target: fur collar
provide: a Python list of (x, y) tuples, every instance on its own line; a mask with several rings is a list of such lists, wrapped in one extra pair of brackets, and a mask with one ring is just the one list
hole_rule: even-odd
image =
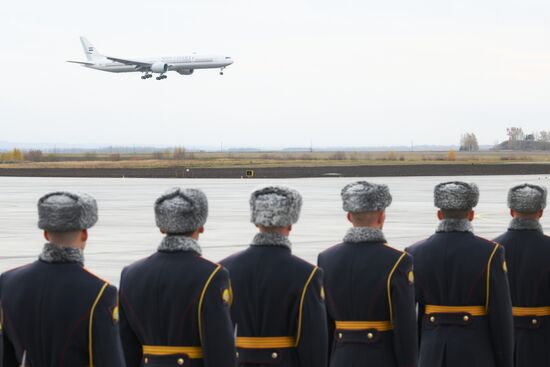
[(345, 242), (349, 243), (372, 242), (385, 242), (386, 240), (383, 231), (380, 229), (369, 227), (351, 227), (347, 232), (343, 240)]
[(291, 243), (287, 237), (277, 233), (257, 233), (253, 239), (251, 246), (278, 246), (285, 247), (290, 249), (292, 247)]
[(473, 232), (473, 228), (471, 222), (467, 219), (444, 219), (440, 221), (436, 232)]
[(41, 260), (48, 263), (78, 263), (84, 266), (84, 257), (83, 250), (70, 247), (59, 246), (52, 243), (46, 243), (44, 246), (39, 258)]
[(509, 225), (508, 229), (513, 230), (535, 230), (541, 232), (543, 232), (542, 226), (538, 220), (521, 218), (513, 218)]
[(187, 236), (177, 235), (166, 235), (159, 246), (157, 251), (164, 252), (168, 252), (191, 251), (198, 253), (196, 254), (202, 255), (202, 250), (199, 244), (196, 240), (192, 238)]

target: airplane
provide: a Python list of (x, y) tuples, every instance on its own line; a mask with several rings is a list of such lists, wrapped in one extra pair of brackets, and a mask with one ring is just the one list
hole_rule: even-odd
[(182, 75), (192, 75), (195, 69), (204, 69), (219, 68), (222, 76), (225, 68), (233, 63), (232, 57), (213, 55), (200, 55), (194, 54), (185, 56), (130, 59), (117, 58), (103, 55), (84, 37), (80, 38), (87, 62), (75, 61), (67, 61), (67, 62), (81, 65), (88, 68), (97, 70), (117, 73), (132, 72), (143, 72), (141, 79), (147, 79), (153, 77), (152, 73), (159, 74), (155, 80), (160, 80), (168, 78), (165, 74), (169, 71), (175, 71)]

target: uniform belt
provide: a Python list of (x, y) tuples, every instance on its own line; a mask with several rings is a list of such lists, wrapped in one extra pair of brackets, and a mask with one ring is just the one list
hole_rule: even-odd
[(296, 346), (296, 337), (284, 336), (282, 337), (237, 337), (236, 342), (237, 348), (250, 349), (260, 349), (283, 348), (292, 348)]
[(487, 312), (485, 306), (449, 306), (429, 305), (425, 305), (425, 314), (457, 314), (464, 313), (468, 314), (472, 316), (486, 316)]
[(162, 356), (182, 354), (186, 355), (191, 359), (199, 359), (203, 358), (203, 352), (202, 347), (178, 346), (159, 346), (143, 345), (143, 355)]
[(550, 316), (550, 306), (546, 306), (542, 307), (513, 307), (512, 310), (513, 316), (519, 317), (528, 316)]
[(378, 331), (388, 331), (393, 329), (393, 325), (392, 325), (391, 321), (336, 321), (335, 323), (336, 329), (341, 330), (365, 330), (374, 329)]

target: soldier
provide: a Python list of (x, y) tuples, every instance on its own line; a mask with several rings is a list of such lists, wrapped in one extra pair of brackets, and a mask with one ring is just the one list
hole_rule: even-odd
[(508, 195), (508, 205), (513, 218), (507, 231), (495, 240), (503, 245), (506, 251), (506, 259), (513, 309), (515, 332), (515, 367), (537, 367), (550, 366), (550, 356), (547, 351), (550, 344), (550, 274), (549, 270), (550, 254), (550, 238), (544, 235), (539, 220), (542, 216), (546, 203), (547, 192), (545, 188), (536, 185), (524, 184), (511, 188)]
[(321, 270), (291, 254), (291, 243), (288, 238), (293, 224), (297, 222), (300, 213), (302, 201), (301, 195), (295, 190), (278, 186), (269, 186), (253, 192), (250, 199), (251, 221), (260, 229), (249, 248), (222, 261), (231, 274), (235, 300), (232, 310), (233, 321), (237, 331), (237, 358), (239, 366), (326, 367), (327, 342), (326, 317), (323, 296)]
[(165, 236), (154, 254), (123, 269), (120, 286), (121, 335), (127, 367), (150, 366), (184, 366), (230, 367), (235, 366), (235, 353), (233, 329), (230, 317), (230, 307), (232, 296), (228, 272), (224, 268), (201, 257), (201, 248), (198, 242), (199, 236), (203, 232), (208, 213), (208, 205), (206, 195), (201, 190), (174, 188), (158, 198), (154, 206), (157, 225)]
[(436, 186), (434, 192), (434, 204), (439, 208), (438, 215), (440, 223), (435, 234), (411, 247), (407, 250), (414, 258), (416, 281), (415, 287), (418, 310), (420, 349), (419, 367), (461, 367), (465, 366), (504, 367), (512, 367), (513, 341), (512, 312), (504, 258), (504, 249), (498, 244), (475, 236), (470, 222), (475, 218), (473, 209), (478, 203), (479, 191), (476, 185), (463, 182), (446, 182)]
[(26, 366), (76, 366), (119, 367), (124, 365), (119, 337), (116, 287), (85, 270), (83, 253), (88, 237), (88, 231), (98, 220), (96, 199), (84, 194), (79, 195), (67, 192), (54, 192), (41, 197), (38, 202), (39, 228), (44, 230), (44, 236), (47, 241), (37, 261), (5, 273), (0, 278), (1, 327), (0, 331), (2, 342), (0, 346), (1, 366), (7, 367)]
[(417, 366), (417, 340), (413, 266), (411, 256), (388, 245), (382, 230), (385, 220), (385, 209), (393, 202), (388, 186), (359, 181), (345, 186), (342, 191), (343, 209), (348, 212), (347, 217), (354, 227), (349, 229), (342, 243), (328, 249), (320, 254), (318, 264), (325, 272), (325, 287), (331, 345), (330, 367), (365, 366)]

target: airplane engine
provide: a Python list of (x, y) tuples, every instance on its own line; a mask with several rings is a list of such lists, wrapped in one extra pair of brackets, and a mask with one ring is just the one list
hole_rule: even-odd
[(189, 75), (193, 74), (194, 70), (195, 69), (181, 69), (183, 70), (178, 70), (178, 73), (182, 75)]
[(163, 73), (167, 72), (168, 68), (168, 65), (165, 63), (160, 62), (156, 62), (151, 65), (151, 71), (155, 73)]

